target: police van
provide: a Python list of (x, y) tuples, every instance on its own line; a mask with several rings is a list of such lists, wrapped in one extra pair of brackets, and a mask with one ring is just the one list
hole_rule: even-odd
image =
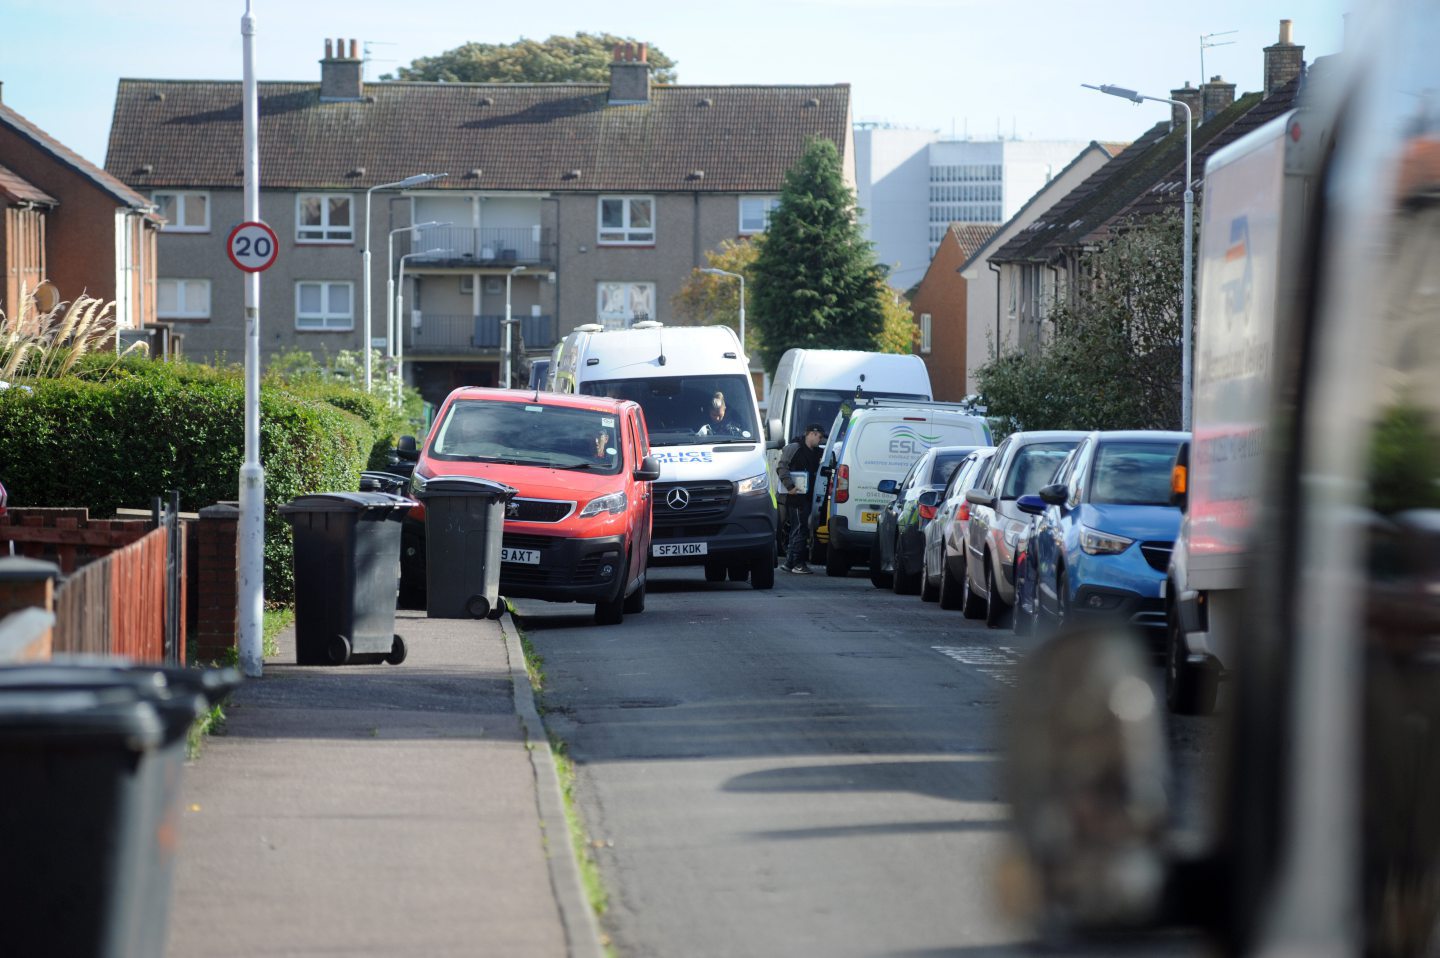
[(627, 329), (607, 329), (597, 324), (581, 325), (553, 349), (549, 385), (550, 390), (635, 400), (644, 410), (653, 456), (661, 465), (660, 479), (653, 484), (654, 505), (651, 565), (702, 565), (708, 581), (749, 580), (756, 589), (773, 589), (775, 569), (776, 506), (766, 461), (766, 444), (746, 358), (735, 332), (727, 326), (673, 327), (644, 320)]

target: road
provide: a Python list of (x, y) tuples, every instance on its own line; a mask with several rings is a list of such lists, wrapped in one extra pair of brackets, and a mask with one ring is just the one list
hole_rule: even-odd
[[(861, 572), (846, 579), (778, 573), (776, 589), (760, 593), (741, 583), (705, 583), (699, 569), (652, 570), (647, 611), (609, 629), (593, 626), (588, 607), (520, 602), (519, 623), (544, 661), (542, 704), (547, 725), (576, 761), (578, 802), (611, 902), (602, 922), (624, 958), (681, 955), (970, 956), (1028, 954), (1029, 932), (1006, 921), (996, 895), (996, 870), (1007, 840), (1007, 810), (1000, 796), (998, 737), (1004, 696), (1025, 651), (1037, 641), (995, 631), (918, 599), (875, 589)], [(1190, 749), (1207, 736), (1190, 732)]]

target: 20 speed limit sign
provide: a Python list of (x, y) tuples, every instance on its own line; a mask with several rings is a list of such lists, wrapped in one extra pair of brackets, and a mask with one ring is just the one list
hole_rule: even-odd
[(263, 222), (247, 221), (236, 226), (229, 235), (227, 249), (230, 259), (240, 270), (253, 273), (264, 271), (274, 263), (278, 254), (278, 240), (273, 230)]

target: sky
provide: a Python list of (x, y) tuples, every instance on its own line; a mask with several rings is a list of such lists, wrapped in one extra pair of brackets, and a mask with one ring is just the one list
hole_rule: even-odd
[[(1306, 62), (1340, 50), (1348, 0), (1209, 0), (1204, 3), (1122, 0), (733, 0), (718, 5), (659, 0), (554, 0), (517, 4), (453, 3), (443, 0), (398, 4), (391, 0), (250, 0), (256, 25), (255, 62), (260, 80), (317, 80), (325, 37), (358, 39), (369, 48), (366, 79), (470, 41), (497, 43), (582, 31), (611, 33), (650, 43), (674, 59), (681, 84), (851, 84), (854, 119), (981, 138), (1131, 141), (1167, 114), (1164, 104), (1135, 105), (1082, 88), (1080, 83), (1111, 83), (1159, 96), (1187, 81), (1201, 82), (1202, 35), (1219, 44), (1204, 50), (1204, 72), (1236, 83), (1241, 93), (1262, 88), (1262, 48), (1277, 41), (1280, 19), (1294, 20), (1294, 42), (1304, 45)], [(121, 77), (239, 80), (243, 64), (239, 26), (246, 0), (0, 0), (0, 80), (3, 103), (102, 167), (117, 83)]]

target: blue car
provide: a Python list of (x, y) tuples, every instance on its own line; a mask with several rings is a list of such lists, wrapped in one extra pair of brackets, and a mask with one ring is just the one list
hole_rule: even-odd
[(1180, 509), (1171, 504), (1171, 474), (1179, 447), (1189, 438), (1187, 433), (1162, 431), (1090, 432), (1036, 496), (1021, 496), (1016, 505), (1034, 517), (1026, 544), (1027, 573), (1033, 577), (1033, 611), (1041, 620), (1056, 626), (1075, 616), (1108, 616), (1163, 635), (1166, 620), (1161, 588), (1181, 519)]

